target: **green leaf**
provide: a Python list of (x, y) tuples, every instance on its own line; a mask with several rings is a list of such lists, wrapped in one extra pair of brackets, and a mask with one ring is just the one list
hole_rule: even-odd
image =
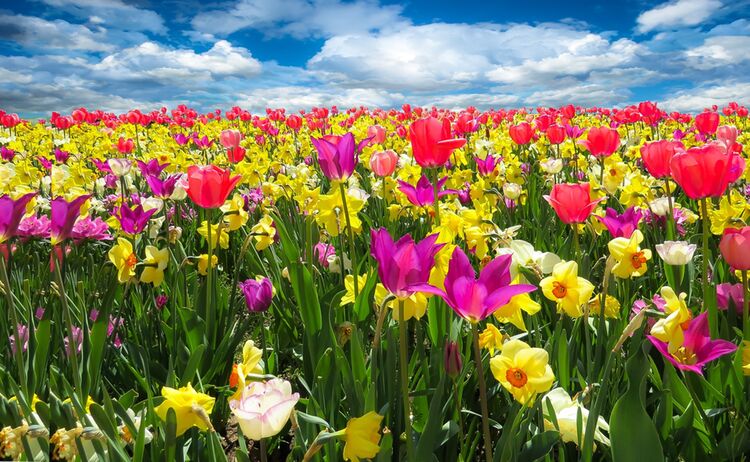
[(556, 431), (545, 431), (545, 432), (534, 435), (523, 447), (518, 457), (518, 462), (531, 462), (539, 459), (547, 455), (560, 440), (560, 434)]
[(186, 386), (187, 383), (192, 381), (199, 366), (203, 357), (203, 354), (206, 348), (206, 344), (202, 344), (197, 347), (192, 353), (187, 363), (184, 371), (180, 380), (180, 386)]

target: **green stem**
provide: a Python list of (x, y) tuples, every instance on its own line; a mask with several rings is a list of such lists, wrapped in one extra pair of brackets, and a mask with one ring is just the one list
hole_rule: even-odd
[(408, 371), (409, 367), (407, 353), (407, 321), (404, 320), (405, 314), (404, 300), (399, 299), (399, 322), (398, 320), (400, 339), (400, 364), (401, 386), (401, 391), (403, 402), (403, 409), (405, 430), (407, 451), (407, 461), (415, 462), (412, 432), (409, 394)]
[(717, 433), (716, 435), (714, 428), (710, 424), (707, 415), (704, 410), (700, 400), (695, 391), (687, 375), (683, 372), (683, 380), (692, 398), (692, 400), (696, 407), (707, 431), (709, 435), (712, 439), (711, 443), (713, 447), (716, 447), (718, 440)]
[(671, 240), (675, 238), (676, 233), (676, 229), (674, 219), (672, 200), (669, 182), (669, 178), (664, 178), (665, 186), (665, 190), (667, 198), (668, 206), (667, 229), (666, 233), (667, 235), (667, 240)]
[(715, 300), (711, 300), (711, 288), (708, 274), (709, 268), (709, 261), (711, 257), (709, 245), (710, 229), (710, 220), (708, 215), (707, 202), (707, 198), (702, 198), (700, 202), (701, 206), (702, 230), (702, 278), (703, 298), (704, 310), (707, 306), (709, 321), (710, 334), (712, 338), (718, 337), (718, 315)]
[(10, 314), (15, 345), (15, 361), (17, 364), (19, 385), (24, 392), (26, 399), (30, 392), (27, 388), (28, 384), (24, 362), (23, 347), (18, 329), (20, 323), (11, 292), (11, 285), (9, 279), (5, 258), (0, 253), (0, 275), (2, 278), (2, 282), (8, 310)]
[[(355, 251), (354, 238), (349, 216), (346, 192), (343, 181), (339, 185), (347, 229), (347, 233), (349, 244), (350, 257), (352, 262), (352, 272), (354, 287), (354, 295), (355, 305), (359, 294), (358, 267), (357, 257)], [(342, 274), (344, 271), (344, 263), (342, 258)]]
[(578, 261), (579, 256), (580, 252), (579, 242), (579, 238), (578, 223), (574, 223), (572, 224), (573, 232), (573, 239), (574, 257), (574, 261)]
[(440, 216), (439, 203), (438, 173), (437, 169), (433, 169), (431, 172), (433, 188), (434, 200), (434, 226), (438, 228), (441, 224)]
[(487, 404), (487, 397), (486, 386), (479, 342), (479, 338), (478, 327), (476, 323), (472, 323), (472, 327), (474, 351), (476, 366), (478, 377), (480, 396), (480, 401), (482, 416), (483, 435), (486, 461), (489, 462), (493, 461), (492, 447), (489, 423), (489, 416)]
[[(70, 312), (64, 287), (64, 283), (60, 267), (61, 262), (57, 261), (55, 267), (55, 275), (62, 306), (63, 316), (68, 328), (70, 354), (69, 356), (73, 370), (74, 379), (74, 383), (78, 393), (82, 393), (81, 377), (79, 373), (79, 370), (77, 354), (77, 347), (74, 336), (72, 316)], [(82, 402), (85, 403), (85, 398), (82, 394)]]
[(748, 284), (748, 280), (747, 271), (743, 270), (741, 276), (743, 288), (743, 337), (747, 340), (750, 335), (750, 323), (748, 318), (749, 314), (748, 312), (750, 308), (750, 284)]
[(206, 209), (207, 221), (208, 260), (206, 284), (206, 314), (208, 333), (209, 339), (213, 339), (213, 325), (214, 311), (211, 306), (211, 290), (213, 267), (213, 256), (212, 227), (212, 209)]

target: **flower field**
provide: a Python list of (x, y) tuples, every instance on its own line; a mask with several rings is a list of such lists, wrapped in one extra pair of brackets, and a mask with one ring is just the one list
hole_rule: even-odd
[(0, 316), (0, 460), (176, 461), (576, 461), (745, 460), (750, 450), (750, 282), (750, 186), (748, 109), (736, 103), (697, 114), (666, 112), (652, 102), (620, 109), (565, 107), (489, 111), (404, 107), (399, 110), (318, 108), (296, 112), (274, 109), (255, 115), (238, 107), (204, 114), (188, 107), (116, 114), (84, 109), (32, 121), (0, 110), (0, 305), (7, 316)]

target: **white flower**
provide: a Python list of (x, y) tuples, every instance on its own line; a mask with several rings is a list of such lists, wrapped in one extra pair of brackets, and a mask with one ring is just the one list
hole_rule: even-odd
[[(651, 211), (656, 215), (662, 217), (667, 216), (669, 212), (669, 200), (674, 200), (671, 198), (661, 197), (656, 199), (649, 204)], [(674, 207), (674, 201), (673, 204)]]
[(553, 253), (537, 251), (532, 244), (522, 240), (514, 240), (509, 243), (509, 248), (499, 249), (498, 254), (512, 254), (513, 258), (510, 270), (513, 278), (517, 275), (519, 266), (535, 270), (543, 274), (550, 274), (555, 265), (561, 261), (560, 257)]
[[(126, 412), (133, 424), (137, 432), (139, 432), (143, 421), (145, 410), (143, 410), (137, 414), (131, 409), (127, 409)], [(118, 427), (119, 433), (123, 439), (128, 444), (132, 444), (137, 437), (137, 435), (132, 435), (127, 425), (124, 423)], [(153, 437), (149, 426), (144, 429), (144, 441), (146, 445), (151, 442)]]
[[(544, 426), (546, 430), (556, 430), (549, 414), (547, 401), (548, 399), (554, 411), (559, 431), (563, 442), (573, 442), (577, 444), (579, 440), (578, 429), (578, 415), (580, 409), (581, 421), (581, 427), (585, 433), (589, 412), (581, 403), (572, 400), (568, 393), (562, 388), (559, 387), (552, 390), (545, 395), (542, 400), (542, 407), (544, 414)], [(609, 439), (602, 432), (602, 430), (609, 432), (609, 425), (603, 417), (599, 415), (594, 435), (594, 439), (609, 447)], [(580, 440), (583, 441), (585, 435), (581, 435)]]
[(510, 182), (503, 184), (503, 193), (505, 197), (512, 200), (516, 200), (521, 194), (522, 190), (521, 186), (515, 183)]
[(183, 174), (175, 183), (175, 188), (170, 198), (171, 200), (180, 201), (184, 200), (187, 196), (188, 182), (187, 175)]
[(286, 424), (290, 417), (299, 398), (299, 394), (291, 392), (291, 385), (288, 381), (276, 378), (265, 382), (252, 382), (243, 389), (240, 399), (230, 401), (230, 407), (238, 422), (244, 436), (256, 441), (278, 434)]
[(551, 174), (555, 174), (560, 173), (563, 167), (563, 163), (561, 159), (549, 158), (544, 161), (540, 163), (541, 169), (547, 173)]
[(655, 245), (655, 247), (659, 255), (665, 263), (675, 266), (682, 266), (688, 264), (692, 259), (697, 247), (695, 244), (691, 244), (685, 241), (665, 241), (664, 243)]
[(117, 158), (113, 159), (109, 159), (107, 162), (114, 175), (121, 177), (127, 175), (130, 171), (132, 167), (132, 161), (122, 158)]

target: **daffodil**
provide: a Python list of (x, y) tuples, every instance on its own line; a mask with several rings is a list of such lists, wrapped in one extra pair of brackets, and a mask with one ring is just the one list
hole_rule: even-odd
[[(345, 285), (346, 291), (345, 295), (341, 298), (340, 305), (342, 307), (349, 304), (353, 304), (355, 302), (354, 289), (354, 275), (347, 275), (345, 278)], [(365, 286), (367, 279), (367, 274), (357, 276), (358, 281), (358, 285), (361, 289)]]
[[(210, 224), (210, 240), (209, 244), (212, 249), (216, 249), (217, 243), (221, 248), (226, 249), (229, 247), (229, 236), (224, 225), (220, 223), (218, 224)], [(203, 221), (197, 232), (208, 242), (209, 240), (209, 226), (208, 221)]]
[(750, 341), (744, 339), (742, 347), (742, 371), (745, 376), (750, 376)]
[(276, 234), (276, 228), (274, 227), (272, 218), (265, 214), (253, 227), (251, 231), (254, 236), (256, 244), (255, 245), (257, 250), (263, 250), (269, 247), (274, 241)]
[[(199, 274), (206, 276), (209, 265), (208, 262), (208, 254), (203, 254), (198, 257), (197, 266)], [(218, 257), (214, 254), (211, 259), (211, 267), (213, 268), (218, 265)]]
[[(404, 319), (408, 321), (411, 318), (420, 319), (426, 312), (428, 301), (427, 296), (421, 292), (416, 292), (403, 299), (404, 305)], [(390, 293), (384, 285), (377, 283), (375, 290), (375, 302), (379, 307)], [(400, 321), (399, 300), (392, 300), (388, 302), (387, 307), (393, 310), (392, 315), (394, 319)]]
[(521, 340), (514, 339), (504, 343), (501, 354), (494, 357), (490, 360), (490, 367), (493, 375), (504, 388), (511, 393), (516, 400), (524, 405), (531, 402), (537, 394), (549, 391), (555, 378), (549, 363), (548, 353), (543, 348), (533, 348)]
[[(513, 296), (509, 302), (498, 309), (493, 314), (498, 321), (505, 323), (511, 323), (519, 329), (523, 331), (527, 331), (523, 318), (522, 311), (529, 315), (533, 315), (540, 311), (541, 305), (532, 299), (528, 293), (524, 293)], [(511, 284), (517, 284), (521, 283), (521, 276), (516, 276)]]
[(594, 289), (593, 284), (584, 278), (578, 276), (578, 266), (576, 262), (570, 261), (562, 261), (555, 265), (550, 276), (543, 279), (539, 284), (544, 294), (548, 299), (557, 303), (558, 309), (573, 317), (579, 317), (583, 314), (581, 306), (589, 300)]
[[(571, 397), (564, 389), (558, 387), (547, 393), (542, 399), (542, 407), (544, 415), (544, 424), (545, 430), (552, 431), (559, 431), (561, 437), (563, 442), (572, 442), (577, 444), (584, 439), (579, 432), (578, 428), (585, 432), (589, 415), (589, 411), (579, 402)], [(603, 417), (599, 415), (594, 431), (594, 439), (609, 447), (609, 439), (605, 436), (604, 431), (609, 432), (609, 425)], [(556, 425), (554, 424), (547, 405), (548, 400), (555, 415), (554, 418)]]
[(160, 285), (164, 278), (164, 270), (167, 268), (169, 259), (169, 253), (168, 249), (161, 249), (148, 245), (145, 250), (146, 257), (143, 263), (145, 267), (141, 273), (140, 282), (151, 283), (156, 287)]
[[(621, 306), (619, 301), (614, 297), (610, 295), (605, 296), (604, 315), (607, 318), (618, 318), (620, 315), (620, 310)], [(589, 313), (595, 315), (601, 315), (601, 296), (596, 294), (588, 303), (589, 309)]]
[(383, 417), (375, 412), (371, 411), (361, 417), (355, 418), (351, 418), (347, 423), (346, 428), (343, 433), (343, 438), (345, 442), (343, 453), (344, 460), (358, 462), (362, 459), (372, 459), (377, 455), (380, 449), (379, 444), (381, 436), (380, 433), (380, 427)]
[(212, 411), (215, 401), (215, 399), (206, 394), (198, 392), (188, 382), (187, 386), (176, 389), (168, 387), (162, 387), (161, 395), (164, 397), (164, 401), (158, 406), (154, 410), (159, 417), (166, 422), (167, 418), (167, 413), (169, 409), (173, 409), (176, 417), (176, 435), (179, 436), (192, 427), (196, 427), (204, 431), (212, 428), (209, 416)]
[(616, 238), (611, 240), (608, 245), (610, 253), (617, 262), (612, 269), (612, 273), (616, 276), (624, 279), (643, 275), (647, 269), (647, 261), (651, 259), (652, 253), (650, 249), (642, 249), (638, 246), (644, 239), (643, 235), (639, 230), (635, 230), (630, 238)]
[(347, 226), (347, 221), (350, 224), (353, 232), (357, 233), (361, 231), (361, 221), (357, 215), (363, 208), (366, 202), (360, 198), (346, 193), (347, 201), (348, 221), (344, 214), (344, 207), (341, 194), (335, 191), (334, 193), (320, 196), (317, 206), (317, 210), (316, 219), (320, 225), (324, 227), (329, 234), (334, 237), (345, 231)]
[(109, 259), (117, 268), (118, 281), (121, 283), (126, 283), (135, 277), (135, 267), (138, 262), (137, 256), (134, 253), (132, 244), (128, 239), (122, 238), (118, 238), (118, 242), (108, 253)]
[(224, 213), (223, 218), (224, 222), (228, 227), (229, 231), (234, 231), (245, 225), (249, 218), (249, 216), (245, 208), (245, 200), (240, 194), (234, 194), (232, 198), (224, 203), (219, 209)]
[(239, 399), (246, 384), (246, 378), (248, 374), (263, 374), (263, 368), (261, 364), (262, 356), (262, 351), (256, 347), (252, 340), (248, 340), (243, 344), (242, 357), (242, 362), (235, 364), (231, 373), (229, 383), (230, 387), (237, 388), (235, 392), (229, 399), (229, 401)]
[(503, 334), (497, 327), (492, 324), (488, 323), (486, 329), (479, 334), (479, 343), (480, 347), (489, 351), (491, 356), (495, 354), (495, 350), (501, 350), (506, 337)]
[(664, 311), (667, 317), (658, 320), (652, 327), (650, 332), (653, 337), (668, 344), (668, 349), (671, 354), (675, 352), (684, 344), (684, 331), (692, 318), (692, 314), (687, 307), (685, 300), (687, 294), (681, 293), (678, 297), (672, 288), (666, 286), (661, 289), (661, 295), (665, 302), (664, 307)]

